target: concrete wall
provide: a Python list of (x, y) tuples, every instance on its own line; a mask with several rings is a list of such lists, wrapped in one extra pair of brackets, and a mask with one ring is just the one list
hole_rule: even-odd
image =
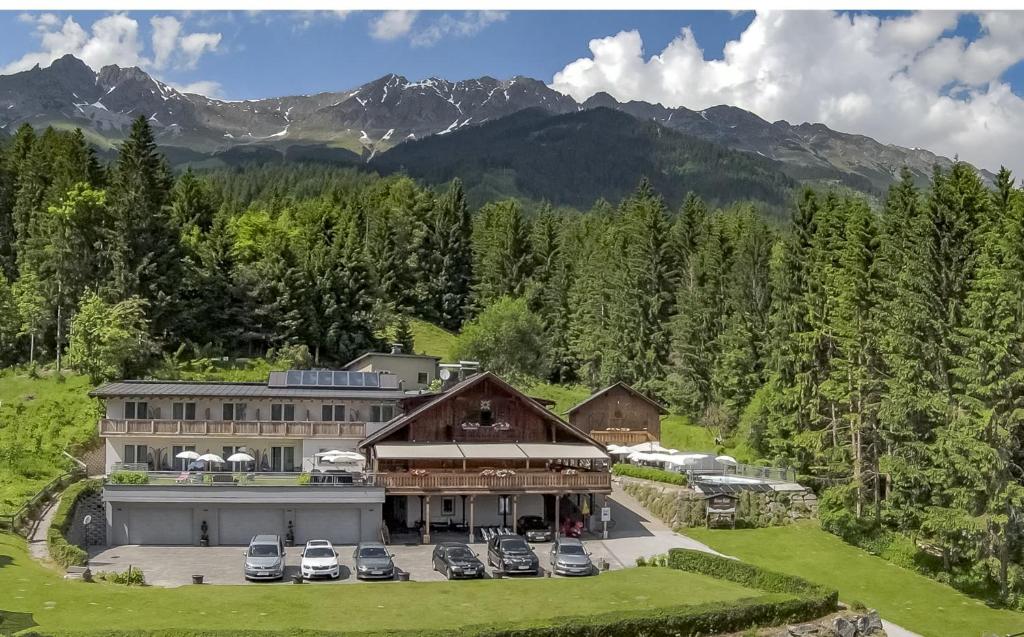
[(370, 419), (371, 405), (393, 404), (397, 415), (398, 411), (398, 401), (385, 399), (375, 400), (337, 399), (256, 399), (243, 397), (231, 398), (181, 398), (147, 397), (142, 395), (134, 398), (105, 399), (105, 417), (109, 419), (125, 419), (125, 402), (143, 401), (147, 403), (148, 414), (144, 417), (136, 416), (139, 420), (154, 419), (169, 420), (173, 419), (173, 402), (196, 402), (196, 420), (223, 420), (223, 404), (228, 402), (233, 403), (245, 403), (245, 417), (234, 420), (263, 421), (270, 421), (272, 413), (271, 408), (272, 403), (288, 403), (294, 405), (294, 421), (322, 421), (322, 405), (346, 405), (345, 421), (360, 422)]
[[(402, 389), (409, 390), (429, 389), (429, 383), (438, 377), (438, 364), (437, 360), (427, 357), (371, 355), (348, 369), (352, 371), (378, 372), (387, 371), (400, 377)], [(427, 373), (427, 383), (419, 383), (419, 373)]]
[[(431, 497), (431, 522), (439, 523), (451, 520), (459, 523), (463, 522), (462, 495), (449, 496), (435, 495)], [(476, 526), (492, 526), (501, 524), (502, 516), (499, 512), (498, 495), (476, 495), (475, 500), (474, 522)], [(544, 515), (544, 496), (537, 494), (520, 494), (518, 498), (517, 515)], [(412, 527), (421, 519), (420, 496), (407, 496), (407, 526)], [(446, 496), (454, 499), (455, 516), (442, 516), (442, 500)], [(511, 527), (515, 522), (512, 513), (511, 496), (506, 521)], [(466, 505), (466, 522), (469, 522), (469, 502), (467, 496)]]

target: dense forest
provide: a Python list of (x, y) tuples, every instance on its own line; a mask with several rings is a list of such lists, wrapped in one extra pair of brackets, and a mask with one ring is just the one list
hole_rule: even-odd
[(470, 211), (459, 180), (437, 192), (399, 174), (385, 177), (321, 166), (256, 167), (172, 176), (142, 118), (109, 166), (97, 161), (80, 132), (19, 130), (3, 147), (0, 167), (0, 362), (7, 365), (66, 356), (94, 378), (146, 373), (162, 354), (248, 356), (305, 345), (318, 366), (339, 363), (390, 338), (408, 339), (407, 316), (416, 316), (470, 336), (462, 347), (496, 371), (594, 387), (624, 379), (732, 441), (743, 441), (767, 462), (793, 466), (822, 492), (822, 525), (852, 541), (872, 546), (970, 592), (1014, 606), (1024, 607), (1021, 405), (1024, 397), (1024, 203), (1007, 170), (990, 189), (966, 163), (935, 174), (929, 187), (920, 191), (907, 174), (878, 208), (847, 194), (805, 192), (794, 202), (788, 226), (770, 223), (750, 204), (711, 211), (695, 194), (671, 211), (646, 179), (618, 203), (598, 201), (586, 212), (523, 208), (515, 201), (492, 202)]

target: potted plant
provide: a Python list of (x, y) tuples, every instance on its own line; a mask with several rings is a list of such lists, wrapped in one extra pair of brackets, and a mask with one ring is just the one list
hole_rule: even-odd
[(200, 547), (208, 547), (209, 545), (208, 526), (206, 520), (203, 520), (201, 524), (201, 528)]

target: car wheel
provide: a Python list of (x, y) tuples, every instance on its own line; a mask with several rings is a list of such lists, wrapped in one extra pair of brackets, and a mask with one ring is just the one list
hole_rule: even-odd
[(453, 578), (453, 573), (451, 568), (449, 567), (446, 571), (445, 575), (448, 580), (452, 580)]

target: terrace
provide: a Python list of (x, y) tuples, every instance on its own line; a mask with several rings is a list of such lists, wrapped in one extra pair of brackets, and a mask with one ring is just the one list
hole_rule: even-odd
[(104, 436), (185, 436), (189, 437), (204, 436), (244, 436), (343, 439), (360, 439), (366, 436), (366, 422), (332, 421), (235, 421), (213, 420), (164, 420), (154, 419), (136, 420), (102, 419), (99, 422), (99, 435)]
[(411, 495), (445, 491), (488, 492), (500, 493), (529, 492), (547, 493), (554, 492), (611, 492), (611, 474), (603, 471), (586, 471), (567, 468), (560, 471), (537, 469), (484, 469), (477, 471), (465, 471), (438, 469), (415, 469), (399, 472), (378, 472), (375, 477), (377, 484), (386, 488), (389, 493)]
[(201, 471), (184, 472), (172, 471), (151, 471), (140, 469), (138, 465), (115, 465), (114, 470), (106, 479), (106, 484), (127, 487), (140, 486), (221, 487), (323, 487), (370, 487), (381, 486), (373, 473), (344, 472), (316, 473), (281, 472), (247, 472)]

